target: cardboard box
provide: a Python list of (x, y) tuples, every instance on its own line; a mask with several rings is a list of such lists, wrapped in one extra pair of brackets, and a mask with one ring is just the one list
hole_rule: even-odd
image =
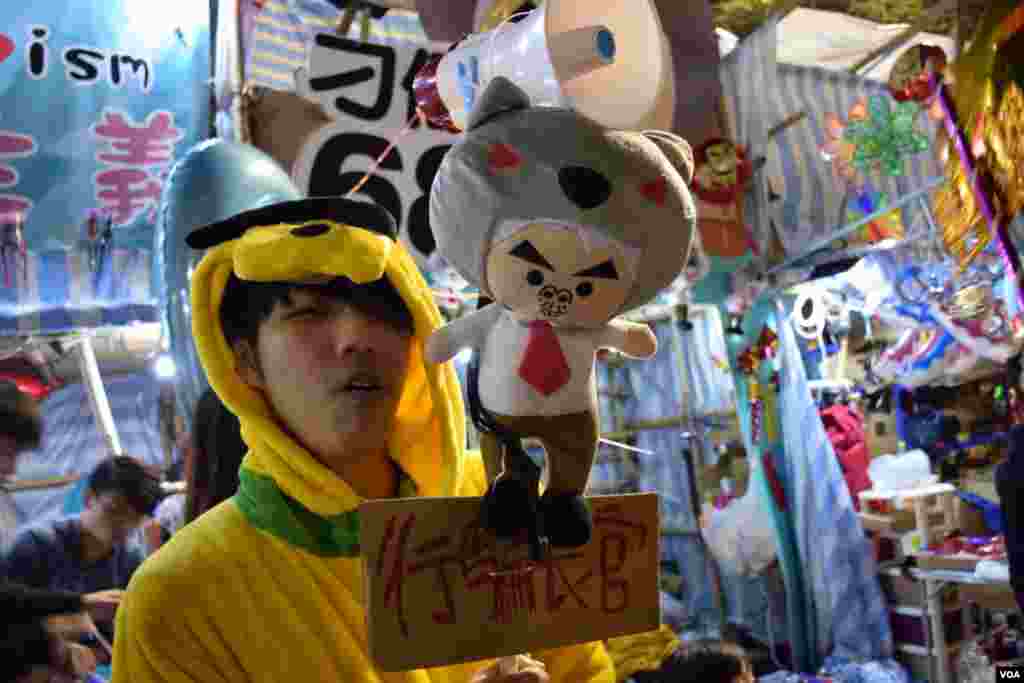
[(994, 479), (995, 473), (995, 465), (985, 467), (965, 469), (960, 479), (960, 488), (966, 492), (972, 493), (995, 503), (999, 503), (1000, 499), (996, 488)]
[(871, 544), (872, 553), (877, 564), (893, 561), (902, 561), (904, 558), (901, 554), (898, 543), (891, 536), (883, 535), (877, 532), (867, 531), (866, 534)]
[(916, 521), (912, 510), (897, 510), (889, 514), (876, 514), (868, 512), (860, 512), (859, 516), (863, 527), (868, 530), (888, 534), (897, 534), (914, 529)]
[(980, 509), (961, 500), (960, 515), (960, 528), (963, 535), (968, 537), (989, 536), (993, 533), (986, 523), (984, 515)]
[(920, 569), (929, 569), (973, 572), (978, 564), (983, 558), (979, 556), (962, 553), (954, 555), (945, 555), (933, 553), (926, 551), (922, 551), (914, 554)]
[(963, 600), (987, 609), (1000, 610), (1017, 610), (1018, 606), (1013, 589), (1009, 584), (1002, 585), (984, 584), (963, 584), (960, 589)]
[(888, 413), (881, 413), (874, 412), (865, 414), (865, 438), (872, 457), (877, 457), (881, 455), (897, 453), (899, 449), (899, 436), (897, 432), (895, 415)]

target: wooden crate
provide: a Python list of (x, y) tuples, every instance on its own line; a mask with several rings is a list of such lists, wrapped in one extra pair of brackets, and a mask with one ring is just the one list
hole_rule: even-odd
[(954, 555), (945, 555), (923, 551), (915, 554), (915, 558), (919, 567), (923, 569), (943, 570), (973, 572), (978, 564), (983, 558), (979, 556), (962, 553)]
[(890, 527), (893, 531), (900, 530), (906, 523), (906, 513), (910, 512), (914, 519), (913, 529), (919, 532), (923, 547), (939, 543), (950, 533), (958, 529), (961, 502), (953, 485), (940, 483), (913, 489), (894, 491), (864, 491), (860, 493), (861, 510), (868, 514), (869, 523)]
[(1018, 607), (1013, 589), (1009, 584), (1002, 585), (982, 584), (963, 584), (961, 588), (962, 599), (985, 609), (1002, 610), (1017, 610)]

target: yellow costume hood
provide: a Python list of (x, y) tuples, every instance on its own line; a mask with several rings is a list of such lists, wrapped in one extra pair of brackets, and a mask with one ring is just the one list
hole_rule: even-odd
[(426, 363), (422, 354), (425, 341), (443, 322), (428, 285), (405, 248), (395, 239), (396, 231), (389, 213), (375, 206), (338, 198), (315, 198), (272, 205), (244, 213), (192, 233), (187, 240), (190, 246), (209, 249), (190, 280), (193, 332), (201, 363), (214, 390), (241, 422), (243, 438), (250, 449), (242, 469), (269, 478), (288, 496), (319, 517), (333, 517), (354, 510), (362, 500), (349, 485), (317, 460), (279, 426), (262, 394), (244, 383), (235, 368), (235, 359), (221, 328), (219, 309), (230, 273), (243, 280), (268, 282), (317, 281), (343, 276), (361, 285), (386, 276), (412, 312), (415, 330), (409, 372), (388, 442), (391, 456), (423, 496), (454, 496), (460, 479), (465, 440), (462, 397), (457, 377), (451, 364), (435, 365)]

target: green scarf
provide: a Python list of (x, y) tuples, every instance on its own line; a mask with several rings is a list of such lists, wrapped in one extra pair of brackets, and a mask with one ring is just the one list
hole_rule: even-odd
[[(321, 517), (284, 493), (272, 478), (242, 468), (239, 473), (240, 484), (234, 500), (245, 517), (256, 527), (282, 539), (294, 546), (321, 557), (358, 557), (360, 553), (358, 509), (354, 509), (331, 517)], [(399, 468), (399, 498), (416, 497), (418, 493), (416, 484)]]

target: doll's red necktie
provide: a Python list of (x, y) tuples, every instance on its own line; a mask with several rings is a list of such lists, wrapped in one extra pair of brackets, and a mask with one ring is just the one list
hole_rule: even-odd
[(549, 395), (557, 391), (569, 381), (571, 374), (569, 366), (559, 343), (557, 335), (549, 322), (542, 320), (529, 322), (529, 332), (525, 350), (519, 369), (519, 376), (544, 395)]

